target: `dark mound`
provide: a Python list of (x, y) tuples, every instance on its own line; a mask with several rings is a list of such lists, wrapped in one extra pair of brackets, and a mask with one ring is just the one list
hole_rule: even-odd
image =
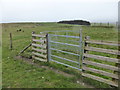
[(57, 23), (69, 24), (82, 25), (91, 25), (90, 22), (81, 20), (72, 20), (68, 21), (60, 21)]

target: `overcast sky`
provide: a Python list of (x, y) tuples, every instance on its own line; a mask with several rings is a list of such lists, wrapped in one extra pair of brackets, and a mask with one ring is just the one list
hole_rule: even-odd
[[(93, 22), (116, 22), (118, 19), (118, 1), (120, 0), (0, 0), (0, 22), (34, 22), (56, 22), (60, 20), (82, 20), (87, 20)], [(1, 18), (2, 16), (2, 20)]]

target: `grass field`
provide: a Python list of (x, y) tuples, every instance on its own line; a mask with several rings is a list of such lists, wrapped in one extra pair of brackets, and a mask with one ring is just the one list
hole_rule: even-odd
[[(81, 28), (82, 28), (83, 35), (83, 39), (86, 36), (91, 36), (89, 37), (93, 40), (115, 41), (118, 42), (118, 32), (115, 28), (97, 27), (86, 26), (72, 25), (65, 24), (49, 23), (11, 23), (7, 24), (3, 24), (2, 35), (2, 79), (2, 87), (5, 88), (88, 88), (83, 85), (76, 82), (79, 79), (81, 79), (81, 76), (79, 71), (73, 69), (54, 63), (45, 63), (36, 61), (36, 63), (50, 67), (52, 67), (68, 73), (70, 74), (74, 74), (76, 76), (72, 77), (67, 77), (60, 74), (58, 74), (50, 70), (45, 69), (41, 68), (38, 68), (32, 65), (30, 65), (20, 60), (15, 59), (15, 58), (22, 49), (31, 42), (32, 38), (31, 34), (33, 30), (34, 31), (37, 33), (45, 31), (68, 30), (77, 30)], [(83, 78), (82, 80), (87, 83), (96, 87), (104, 88), (109, 87), (109, 85), (87, 78)], [(9, 47), (10, 40), (9, 39), (9, 33), (12, 33), (13, 39), (13, 50), (10, 50)], [(25, 56), (29, 58), (31, 56), (31, 52), (29, 48), (22, 56)], [(116, 56), (105, 54), (103, 55), (111, 57), (116, 57)], [(111, 48), (116, 49), (115, 47), (111, 47), (103, 46), (106, 48)], [(23, 31), (18, 32), (16, 31), (20, 29)]]

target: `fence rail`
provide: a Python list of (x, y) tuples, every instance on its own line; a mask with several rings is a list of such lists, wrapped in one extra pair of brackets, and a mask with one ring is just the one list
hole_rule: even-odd
[(91, 65), (103, 68), (112, 70), (117, 71), (118, 71), (118, 67), (117, 67), (110, 65), (103, 64), (92, 61), (86, 60), (85, 60), (82, 62), (88, 65)]
[(44, 59), (34, 56), (31, 57), (34, 59), (40, 61), (46, 62), (47, 60), (48, 59)]
[(100, 48), (90, 47), (85, 47), (85, 50), (93, 51), (106, 53), (111, 54), (120, 55), (120, 51), (116, 50), (112, 50)]
[(47, 53), (47, 50), (39, 49), (37, 49), (33, 47), (32, 50), (35, 51), (40, 52)]
[(45, 40), (33, 39), (34, 42), (37, 42), (46, 43), (46, 40)]
[(114, 78), (119, 79), (118, 76), (118, 75), (110, 73), (105, 71), (92, 68), (84, 66), (83, 65), (83, 69), (89, 71), (94, 72), (92, 73), (96, 73), (107, 76)]
[(95, 44), (105, 45), (114, 46), (120, 46), (120, 44), (112, 43), (110, 43), (106, 42), (108, 43), (104, 42), (96, 41), (88, 40), (90, 41), (86, 41), (86, 43)]
[(37, 56), (44, 58), (47, 58), (47, 55), (40, 54), (35, 52), (32, 52), (32, 55), (33, 53), (36, 57)]
[(43, 37), (46, 37), (46, 35), (42, 35), (36, 34), (32, 34), (33, 37), (41, 37), (39, 38)]
[(46, 44), (42, 45), (43, 44), (36, 44), (32, 43), (32, 46), (43, 48), (46, 48)]
[(82, 56), (89, 58), (98, 59), (103, 61), (107, 61), (111, 62), (120, 63), (119, 60), (120, 59), (106, 57), (104, 56), (95, 55), (91, 54), (85, 54)]
[(98, 81), (109, 84), (110, 85), (118, 87), (118, 84), (110, 80), (104, 79), (97, 76), (85, 73), (82, 73), (82, 76), (84, 76)]

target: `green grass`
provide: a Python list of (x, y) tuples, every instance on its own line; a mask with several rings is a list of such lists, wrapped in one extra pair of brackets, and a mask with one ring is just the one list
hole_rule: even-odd
[[(21, 61), (13, 60), (10, 58), (9, 60), (4, 63), (3, 64), (3, 87), (10, 88), (20, 87), (25, 88), (56, 88), (60, 87), (58, 88), (67, 87), (65, 88), (69, 87), (73, 88), (74, 87), (80, 87), (78, 88), (84, 87), (80, 85), (73, 82), (73, 78), (64, 77), (64, 76), (57, 74), (52, 71), (40, 68), (36, 68), (35, 66), (31, 65), (29, 65)], [(6, 67), (5, 64), (5, 63), (7, 63)], [(8, 74), (9, 72), (9, 76)], [(63, 82), (65, 83), (62, 83)]]
[(2, 88), (2, 47), (0, 45), (0, 88)]
[[(58, 74), (57, 74), (54, 72), (46, 69), (38, 68), (32, 65), (30, 65), (22, 61), (14, 59), (14, 57), (18, 55), (18, 54), (24, 47), (30, 43), (32, 38), (31, 35), (32, 31), (34, 31), (37, 33), (45, 31), (54, 31), (59, 30), (57, 31), (64, 30), (79, 30), (81, 26), (77, 25), (60, 24), (54, 23), (20, 23), (22, 24), (17, 23), (15, 24), (3, 24), (3, 28), (2, 33), (3, 37), (2, 38), (2, 50), (3, 48), (2, 55), (2, 59), (3, 65), (2, 63), (3, 69), (2, 68), (3, 72), (2, 78), (3, 82), (2, 83), (4, 88), (84, 88), (84, 86), (76, 83), (75, 81), (80, 78), (81, 78), (80, 71), (69, 68), (52, 62), (48, 63), (45, 63), (36, 61), (36, 63), (40, 64), (41, 65), (46, 65), (49, 67), (53, 67), (55, 68), (71, 74), (73, 74), (77, 77), (66, 77), (62, 75)], [(115, 31), (115, 28), (94, 27), (86, 26), (82, 26), (83, 38), (83, 40), (85, 36), (91, 36), (89, 37), (93, 40), (115, 41), (117, 41), (118, 37), (117, 33), (118, 33), (116, 29)], [(95, 86), (96, 87), (109, 87), (108, 85), (99, 82), (88, 78), (83, 78), (83, 81)], [(11, 31), (13, 38), (13, 49), (12, 52), (9, 48), (9, 34)], [(23, 52), (22, 56), (30, 57), (31, 55), (31, 49), (28, 49), (24, 54)], [(116, 49), (115, 47), (101, 46), (98, 45), (97, 47), (100, 47)], [(59, 54), (60, 56), (69, 57), (69, 56), (70, 55), (63, 54)], [(73, 35), (77, 35), (79, 34), (73, 33), (67, 33), (69, 34)], [(22, 29), (22, 31), (21, 32), (17, 32), (18, 29)], [(63, 34), (65, 35), (66, 33), (60, 32), (62, 33), (58, 32), (59, 34)], [(71, 56), (70, 59), (71, 57), (73, 59), (77, 57)], [(112, 57), (116, 57), (114, 56), (108, 55), (108, 56)], [(94, 52), (89, 52), (94, 54), (96, 53)], [(98, 54), (103, 55), (102, 53), (98, 53)], [(62, 40), (63, 40), (63, 38), (59, 39)]]

